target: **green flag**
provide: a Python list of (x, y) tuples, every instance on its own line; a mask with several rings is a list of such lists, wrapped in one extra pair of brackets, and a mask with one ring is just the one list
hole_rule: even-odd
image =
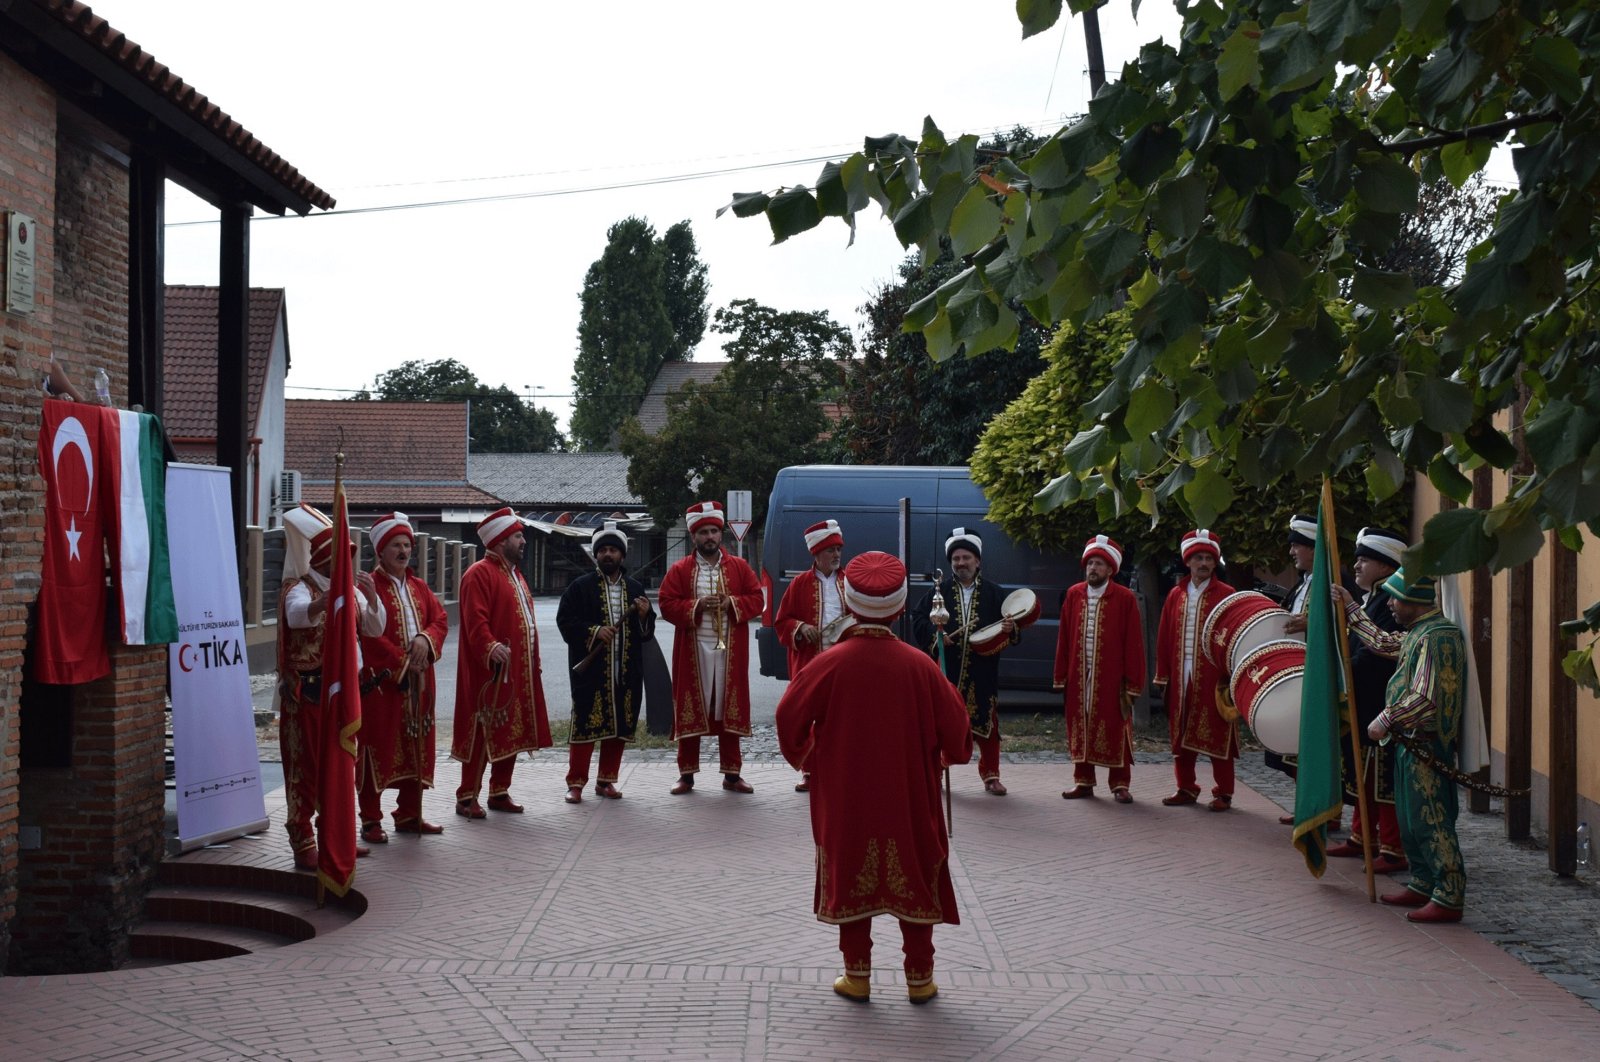
[(1319, 514), (1307, 612), (1306, 659), (1302, 688), (1294, 817), (1293, 844), (1301, 851), (1312, 874), (1320, 878), (1326, 869), (1327, 825), (1339, 818), (1342, 812), (1342, 765), (1339, 747), (1341, 707), (1343, 703), (1345, 675), (1344, 653), (1331, 585), (1334, 577), (1335, 529), (1330, 485), (1325, 482)]

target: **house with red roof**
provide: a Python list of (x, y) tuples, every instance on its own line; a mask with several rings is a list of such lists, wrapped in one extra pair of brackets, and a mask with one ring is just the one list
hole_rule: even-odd
[[(162, 421), (179, 461), (214, 464), (216, 460), (217, 388), (219, 287), (200, 285), (166, 285), (165, 294), (163, 377), (165, 397)], [(245, 520), (250, 526), (280, 527), (278, 496), (281, 472), (284, 467), (284, 382), (290, 363), (285, 291), (277, 288), (250, 288), (245, 375), (248, 441)]]

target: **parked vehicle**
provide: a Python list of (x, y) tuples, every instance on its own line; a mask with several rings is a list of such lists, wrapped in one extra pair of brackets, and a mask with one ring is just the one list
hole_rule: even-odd
[[(1067, 586), (1081, 578), (1076, 558), (1015, 543), (986, 518), (988, 503), (964, 466), (861, 466), (815, 465), (784, 468), (776, 476), (767, 511), (762, 566), (772, 588), (772, 615), (792, 579), (812, 565), (803, 534), (805, 528), (826, 518), (838, 519), (845, 539), (844, 560), (871, 549), (900, 555), (900, 498), (910, 498), (906, 563), (910, 577), (909, 606), (913, 608), (931, 586), (935, 568), (951, 574), (943, 544), (954, 527), (967, 527), (983, 539), (982, 574), (1010, 588), (1029, 588), (1039, 595), (1041, 619), (1025, 630), (1021, 642), (1001, 655), (1001, 686), (1011, 689), (1050, 690), (1061, 598)], [(787, 680), (787, 657), (772, 628), (765, 625), (757, 630), (761, 674)], [(901, 637), (910, 640), (909, 620), (901, 621)]]

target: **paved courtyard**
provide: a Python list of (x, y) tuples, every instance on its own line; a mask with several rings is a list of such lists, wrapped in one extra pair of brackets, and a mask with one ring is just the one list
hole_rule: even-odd
[[(519, 766), (514, 792), (529, 811), (471, 824), (451, 814), (449, 789), (428, 794), (427, 815), (448, 825), (439, 838), (398, 837), (361, 862), (356, 885), (371, 907), (366, 915), (334, 933), (272, 952), (207, 963), (88, 975), (0, 980), (0, 1018), (6, 1057), (24, 1059), (762, 1059), (1063, 1059), (1559, 1059), (1596, 1057), (1600, 1012), (1474, 931), (1498, 926), (1475, 907), (1464, 925), (1425, 929), (1406, 923), (1399, 911), (1367, 903), (1357, 861), (1337, 861), (1319, 882), (1304, 872), (1267, 797), (1242, 789), (1232, 814), (1160, 807), (1171, 769), (1158, 763), (1135, 766), (1135, 805), (1061, 801), (1064, 763), (1009, 764), (1009, 797), (984, 796), (970, 767), (957, 769), (952, 869), (964, 924), (935, 931), (940, 998), (920, 1009), (906, 1003), (893, 926), (880, 920), (873, 1002), (862, 1006), (835, 997), (828, 986), (841, 967), (833, 930), (814, 921), (806, 797), (792, 792), (793, 773), (776, 762), (750, 764), (753, 797), (724, 793), (712, 775), (688, 798), (667, 795), (675, 771), (660, 754), (624, 762), (622, 802), (561, 803), (564, 757), (548, 752)], [(183, 857), (288, 868), (280, 789), (268, 796), (272, 833)]]

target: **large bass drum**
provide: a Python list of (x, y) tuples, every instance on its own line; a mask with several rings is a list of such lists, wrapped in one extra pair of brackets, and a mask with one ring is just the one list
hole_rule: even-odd
[(1297, 754), (1302, 687), (1305, 665), (1305, 645), (1293, 639), (1280, 639), (1266, 642), (1245, 655), (1230, 681), (1230, 694), (1242, 717), (1260, 742), (1268, 749), (1280, 754)]
[(1202, 651), (1210, 662), (1231, 675), (1237, 671), (1243, 658), (1256, 648), (1270, 641), (1291, 638), (1285, 627), (1290, 614), (1265, 595), (1255, 591), (1240, 591), (1224, 597), (1208, 615), (1201, 629)]

